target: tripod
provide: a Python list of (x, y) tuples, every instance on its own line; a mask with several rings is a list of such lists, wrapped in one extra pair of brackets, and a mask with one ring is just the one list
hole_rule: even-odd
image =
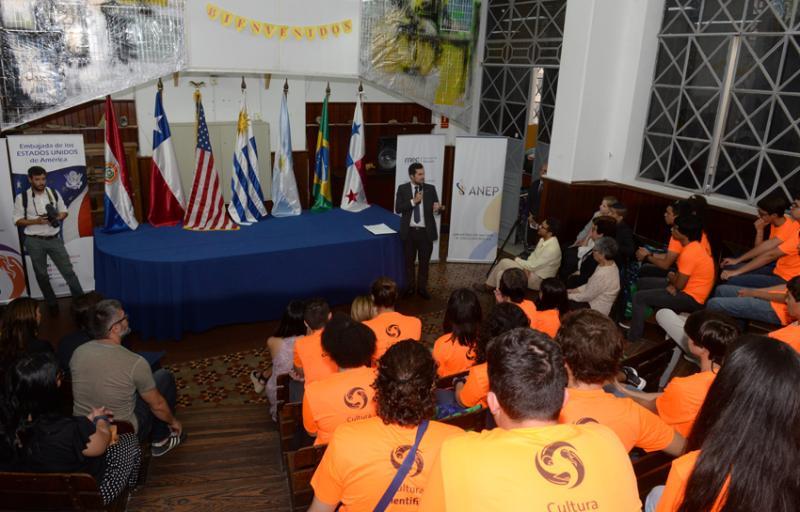
[(519, 211), (518, 217), (500, 247), (499, 247), (494, 260), (486, 274), (488, 276), (501, 259), (501, 255), (510, 239), (514, 236), (520, 226), (521, 226), (524, 231), (523, 240), (523, 245), (526, 251), (528, 250), (528, 240), (527, 217), (528, 210), (527, 205), (527, 193), (520, 194), (521, 207)]

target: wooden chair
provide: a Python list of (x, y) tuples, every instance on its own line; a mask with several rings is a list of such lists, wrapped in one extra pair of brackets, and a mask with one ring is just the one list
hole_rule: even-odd
[(276, 405), (278, 412), (283, 404), (290, 402), (290, 393), (289, 389), (291, 378), (289, 374), (281, 374), (276, 377)]
[(649, 493), (655, 486), (665, 484), (674, 457), (659, 451), (643, 455), (633, 463), (633, 467), (637, 480), (637, 485), (640, 497), (643, 503)]
[(439, 421), (446, 424), (456, 426), (466, 431), (470, 431), (479, 432), (485, 429), (487, 424), (487, 409), (481, 407), (479, 409), (460, 414), (455, 415), (440, 419)]
[(469, 373), (469, 371), (462, 372), (443, 377), (438, 379), (436, 385), (436, 389), (454, 389), (454, 380), (461, 378), (466, 378)]
[(283, 457), (287, 475), (292, 511), (306, 511), (313, 500), (314, 492), (310, 482), (328, 446), (324, 445), (307, 447), (285, 453)]
[(126, 510), (128, 495), (127, 489), (109, 506), (104, 506), (97, 483), (91, 475), (80, 473), (27, 473), (5, 472), (0, 474), (0, 510), (29, 511), (101, 511), (117, 512)]

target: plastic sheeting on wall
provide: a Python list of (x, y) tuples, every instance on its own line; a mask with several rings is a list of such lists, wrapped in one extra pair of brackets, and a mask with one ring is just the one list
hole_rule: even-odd
[(2, 0), (0, 6), (0, 125), (4, 130), (110, 93), (116, 92), (181, 69), (184, 62), (184, 0), (129, 0), (111, 1), (89, 0)]

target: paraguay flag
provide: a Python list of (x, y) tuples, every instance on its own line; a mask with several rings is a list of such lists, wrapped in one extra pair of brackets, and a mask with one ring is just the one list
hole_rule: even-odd
[(111, 233), (137, 229), (138, 223), (135, 217), (131, 197), (132, 196), (126, 166), (125, 155), (119, 132), (113, 107), (111, 97), (107, 95), (106, 100), (105, 158), (105, 165), (104, 232)]
[(163, 107), (161, 89), (156, 93), (155, 112), (155, 128), (153, 132), (153, 155), (150, 176), (150, 187), (148, 221), (152, 226), (172, 226), (181, 222), (185, 214), (184, 208), (185, 204), (177, 161), (172, 143), (171, 134), (166, 114)]

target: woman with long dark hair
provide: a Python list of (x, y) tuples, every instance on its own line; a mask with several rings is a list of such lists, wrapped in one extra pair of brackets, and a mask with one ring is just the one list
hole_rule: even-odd
[[(266, 342), (272, 361), (272, 372), (268, 379), (260, 370), (253, 370), (250, 375), (257, 395), (265, 392), (270, 405), (271, 416), (275, 421), (277, 408), (277, 375), (292, 373), (294, 345), (297, 338), (306, 334), (306, 327), (304, 323), (304, 301), (294, 300), (287, 305), (278, 327), (271, 337)], [(299, 376), (294, 376), (299, 380)]]
[[(657, 512), (796, 512), (800, 503), (800, 395), (796, 390), (800, 377), (800, 355), (787, 345), (761, 336), (746, 335), (741, 337), (724, 363), (709, 391), (688, 439), (688, 453), (674, 461), (666, 484), (657, 506)], [(655, 490), (648, 499), (648, 510), (652, 510), (659, 491)]]
[(60, 379), (55, 355), (48, 353), (36, 353), (22, 356), (9, 368), (5, 378), (0, 419), (0, 466), (4, 470), (39, 472), (77, 472), (88, 473), (96, 479), (104, 504), (109, 504), (128, 487), (133, 487), (137, 479), (141, 455), (136, 434), (122, 434), (114, 443), (111, 425), (112, 412), (102, 407), (94, 409), (86, 416), (65, 417), (59, 413)]
[(38, 332), (41, 315), (37, 301), (28, 297), (19, 297), (8, 304), (2, 316), (2, 323), (0, 327), (0, 374), (2, 369), (10, 367), (19, 357), (26, 353), (45, 352), (53, 352), (52, 346), (48, 342), (38, 339)]
[(567, 290), (563, 282), (557, 278), (549, 278), (543, 280), (540, 286), (538, 299), (536, 301), (536, 310), (531, 317), (530, 327), (546, 334), (554, 339), (560, 326), (560, 317), (569, 310), (569, 304)]
[(433, 350), (433, 356), (438, 365), (437, 374), (441, 377), (463, 372), (473, 365), (475, 361), (474, 348), (476, 344), (482, 318), (482, 310), (477, 294), (471, 290), (464, 288), (453, 290), (450, 296), (444, 318), (443, 326), (444, 334), (436, 340)]

